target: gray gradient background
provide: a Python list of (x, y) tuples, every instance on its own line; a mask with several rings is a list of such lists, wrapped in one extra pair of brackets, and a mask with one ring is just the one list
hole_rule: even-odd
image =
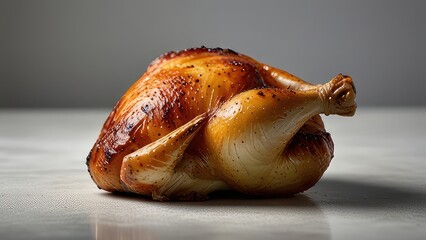
[(246, 1), (242, 0), (178, 1), (88, 1), (84, 0), (66, 1), (52, 0), (46, 1), (32, 0), (24, 1), (16, 0), (10, 1), (0, 0), (0, 108), (25, 108), (38, 107), (61, 108), (100, 107), (111, 108), (128, 87), (143, 74), (147, 66), (154, 58), (167, 51), (199, 46), (230, 48), (277, 67), (282, 68), (308, 81), (315, 83), (324, 83), (341, 71), (354, 77), (358, 92), (357, 101), (360, 106), (397, 106), (426, 105), (426, 76), (425, 72), (426, 56), (425, 46), (426, 38), (426, 1), (341, 1), (337, 0), (317, 1)]

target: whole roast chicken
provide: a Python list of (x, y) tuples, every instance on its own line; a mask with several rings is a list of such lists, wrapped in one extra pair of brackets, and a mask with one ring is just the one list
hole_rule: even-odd
[(156, 200), (204, 200), (212, 191), (233, 189), (248, 195), (266, 196), (295, 194), (306, 190), (314, 185), (324, 173), (333, 157), (333, 144), (330, 134), (326, 132), (319, 114), (349, 116), (354, 115), (356, 109), (355, 96), (356, 92), (352, 79), (346, 75), (339, 74), (330, 81), (322, 85), (313, 85), (287, 72), (257, 61), (247, 56), (228, 49), (201, 47), (166, 53), (152, 62), (145, 73), (120, 99), (105, 122), (98, 138), (87, 158), (88, 169), (93, 180), (99, 188), (112, 192), (130, 192), (150, 196)]

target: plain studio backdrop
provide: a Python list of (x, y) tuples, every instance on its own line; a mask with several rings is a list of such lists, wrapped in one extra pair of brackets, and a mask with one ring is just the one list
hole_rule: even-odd
[(249, 1), (241, 0), (189, 1), (116, 1), (0, 0), (0, 108), (111, 108), (129, 86), (144, 73), (149, 63), (164, 52), (200, 46), (229, 48), (253, 57), (258, 60), (283, 69), (313, 83), (324, 83), (340, 72), (351, 75), (354, 79), (358, 90), (357, 102), (361, 106), (426, 106), (425, 90), (426, 86), (426, 55), (425, 51), (426, 35), (426, 1), (346, 1), (338, 0), (316, 1)]

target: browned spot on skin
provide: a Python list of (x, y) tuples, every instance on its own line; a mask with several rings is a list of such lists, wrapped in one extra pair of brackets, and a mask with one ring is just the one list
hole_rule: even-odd
[(259, 91), (257, 94), (262, 97), (265, 97), (265, 95), (263, 91)]
[(151, 110), (150, 106), (147, 104), (145, 104), (145, 105), (141, 107), (141, 109), (146, 115), (150, 115), (149, 114)]

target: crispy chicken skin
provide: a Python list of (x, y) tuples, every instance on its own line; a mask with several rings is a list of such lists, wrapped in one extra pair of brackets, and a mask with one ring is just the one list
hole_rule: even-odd
[(340, 74), (324, 85), (312, 85), (293, 75), (228, 49), (201, 47), (166, 53), (152, 62), (143, 76), (133, 84), (118, 102), (105, 122), (98, 138), (87, 158), (88, 169), (93, 180), (99, 188), (112, 192), (130, 192), (151, 196), (156, 200), (205, 200), (209, 193), (217, 190), (234, 189), (246, 194), (267, 196), (298, 193), (310, 188), (320, 179), (333, 157), (333, 144), (330, 134), (326, 132), (319, 114), (335, 114), (352, 117), (356, 110), (354, 86), (351, 77)]

